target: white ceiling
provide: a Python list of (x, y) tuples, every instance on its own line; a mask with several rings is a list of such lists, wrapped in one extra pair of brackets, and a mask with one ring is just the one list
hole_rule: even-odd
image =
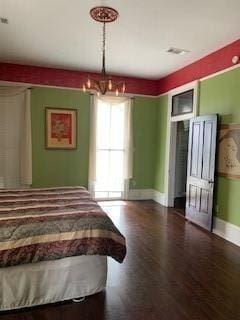
[[(102, 32), (101, 25), (90, 18), (89, 11), (92, 7), (99, 5), (111, 6), (119, 11), (119, 20), (107, 26), (107, 69), (108, 73), (127, 75), (154, 79), (159, 78), (212, 52), (231, 42), (240, 38), (240, 0), (105, 0), (0, 0), (0, 16), (9, 18), (9, 24), (0, 24), (0, 61), (7, 62), (80, 70), (101, 71), (101, 50)], [(175, 55), (165, 52), (170, 46), (190, 50), (189, 54), (182, 56)]]

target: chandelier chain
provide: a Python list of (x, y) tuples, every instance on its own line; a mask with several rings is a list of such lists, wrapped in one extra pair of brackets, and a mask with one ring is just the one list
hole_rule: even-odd
[(98, 97), (100, 94), (105, 95), (109, 91), (115, 91), (116, 97), (121, 93), (125, 93), (125, 88), (126, 86), (124, 81), (119, 81), (114, 79), (106, 73), (106, 23), (110, 23), (116, 20), (118, 16), (118, 12), (114, 9), (109, 7), (103, 6), (99, 6), (91, 9), (90, 12), (90, 16), (95, 20), (103, 24), (102, 37), (102, 70), (100, 79), (95, 79), (88, 76), (87, 80), (83, 84), (83, 91), (86, 92), (86, 90), (96, 90)]
[(104, 21), (103, 26), (103, 37), (102, 52), (102, 72), (105, 78), (106, 73), (105, 64), (105, 57), (106, 41), (106, 25)]

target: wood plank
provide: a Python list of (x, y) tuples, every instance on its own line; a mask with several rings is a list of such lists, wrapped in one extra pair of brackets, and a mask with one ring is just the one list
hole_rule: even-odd
[(124, 202), (103, 203), (103, 207), (126, 237), (128, 251), (127, 256), (123, 264), (119, 264), (109, 258), (109, 273), (106, 291), (89, 297), (82, 303), (76, 304), (71, 302), (67, 302), (0, 314), (0, 320), (31, 319), (54, 319), (119, 320), (182, 320), (186, 319), (213, 320), (235, 320), (240, 319), (239, 297), (240, 287), (240, 248), (186, 221), (172, 209), (164, 208), (152, 201), (134, 201)]

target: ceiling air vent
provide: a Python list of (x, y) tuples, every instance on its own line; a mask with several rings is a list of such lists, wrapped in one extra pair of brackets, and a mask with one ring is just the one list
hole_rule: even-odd
[(166, 51), (169, 53), (180, 55), (183, 55), (189, 53), (189, 50), (182, 49), (171, 47)]
[(0, 17), (0, 22), (4, 24), (8, 24), (8, 19), (3, 17)]

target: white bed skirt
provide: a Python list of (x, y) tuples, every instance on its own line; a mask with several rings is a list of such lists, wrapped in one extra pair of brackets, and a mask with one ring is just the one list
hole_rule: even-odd
[(75, 298), (90, 295), (99, 292), (105, 288), (107, 276), (107, 258), (104, 256), (76, 256), (53, 261), (49, 261), (4, 268), (0, 268), (0, 311), (9, 310), (33, 306), (67, 300)]

